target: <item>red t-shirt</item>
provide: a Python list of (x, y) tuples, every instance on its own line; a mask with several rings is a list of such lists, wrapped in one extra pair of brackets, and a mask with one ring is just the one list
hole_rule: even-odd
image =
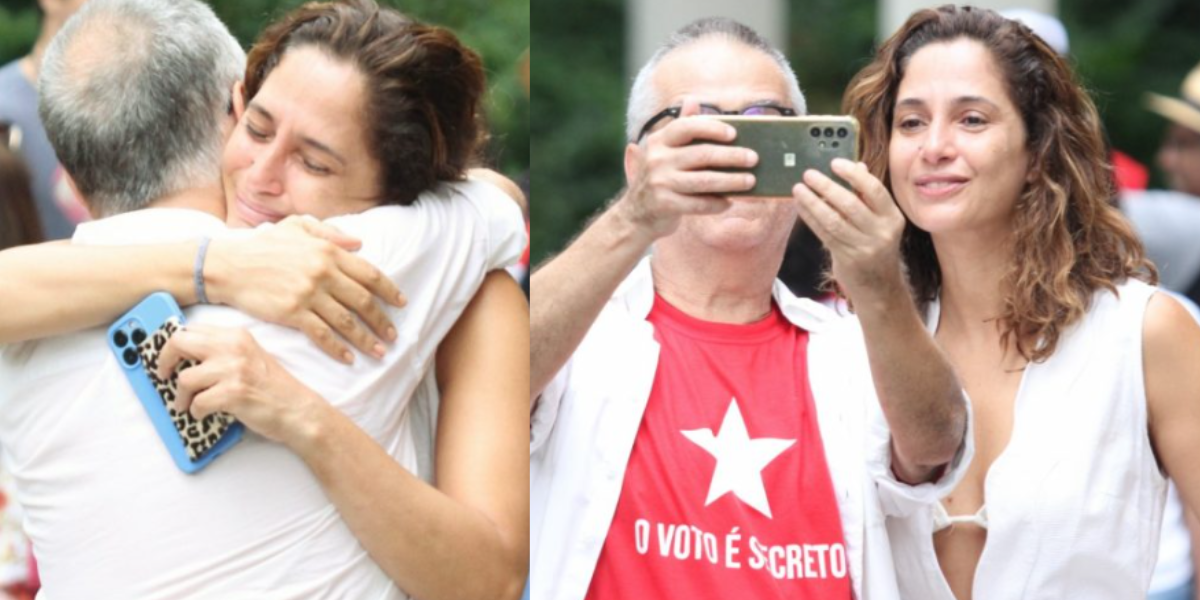
[(806, 353), (808, 334), (787, 321), (776, 306), (767, 318), (749, 325), (716, 324), (691, 318), (657, 297), (649, 318), (661, 347), (657, 373), (626, 471), (621, 495), (587, 595), (588, 600), (669, 599), (673, 598), (850, 599), (851, 590), (843, 532), (808, 383)]

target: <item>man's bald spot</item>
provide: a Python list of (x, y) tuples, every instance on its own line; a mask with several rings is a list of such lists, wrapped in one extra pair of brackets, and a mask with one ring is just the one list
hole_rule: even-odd
[(123, 89), (146, 69), (150, 58), (145, 49), (152, 33), (145, 24), (109, 13), (102, 13), (82, 23), (65, 50), (66, 66), (65, 83), (76, 90), (75, 98), (87, 102), (77, 102), (73, 109), (91, 112), (95, 111), (92, 116), (98, 116), (108, 109), (113, 102), (120, 102), (121, 98), (112, 96), (111, 90)]

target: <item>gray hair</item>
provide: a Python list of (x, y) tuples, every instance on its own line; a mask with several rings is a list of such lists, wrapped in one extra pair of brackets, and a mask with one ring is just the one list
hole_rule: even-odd
[(767, 55), (777, 64), (788, 85), (792, 107), (800, 116), (807, 113), (806, 103), (795, 74), (785, 56), (766, 41), (758, 32), (747, 26), (731, 19), (720, 17), (708, 17), (693, 22), (676, 31), (654, 54), (637, 74), (631, 91), (627, 109), (627, 140), (632, 143), (645, 123), (663, 107), (651, 80), (658, 65), (671, 52), (712, 36), (719, 36), (728, 40), (738, 42)]
[(190, 188), (212, 184), (219, 173), (224, 140), (222, 126), (229, 110), (232, 85), (240, 80), (246, 64), (245, 52), (209, 6), (197, 0), (92, 0), (76, 13), (56, 36), (44, 56), (40, 78), (40, 115), (55, 152), (95, 212), (104, 216), (145, 208), (152, 200)]

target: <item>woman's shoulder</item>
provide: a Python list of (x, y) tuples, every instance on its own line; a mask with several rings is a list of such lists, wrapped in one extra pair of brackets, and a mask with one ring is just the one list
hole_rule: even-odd
[[(1200, 392), (1200, 379), (1194, 366), (1200, 362), (1200, 325), (1179, 299), (1160, 292), (1150, 299), (1146, 309), (1142, 340), (1145, 386), (1152, 428), (1162, 434), (1154, 436), (1161, 441), (1166, 439), (1163, 428), (1188, 428), (1183, 438), (1194, 438), (1197, 427), (1194, 408), (1196, 395)], [(1171, 466), (1160, 453), (1159, 457), (1169, 470)], [(1180, 436), (1170, 436), (1177, 442)], [(1164, 452), (1162, 442), (1158, 452)]]
[(1200, 359), (1200, 325), (1195, 317), (1180, 300), (1168, 293), (1156, 293), (1147, 303), (1143, 321), (1141, 345), (1147, 392), (1159, 390), (1152, 394), (1148, 393), (1152, 410), (1163, 402), (1162, 397), (1171, 398), (1172, 394), (1161, 392), (1164, 388), (1180, 382), (1181, 374), (1194, 370), (1194, 366)]
[(1185, 296), (1139, 279), (1130, 278), (1116, 286), (1115, 292), (1105, 289), (1099, 290), (1097, 304), (1110, 303), (1123, 313), (1133, 315), (1152, 335), (1164, 326), (1178, 326), (1200, 321), (1200, 308), (1191, 300)]
[(1152, 345), (1170, 348), (1188, 343), (1193, 338), (1200, 343), (1200, 332), (1195, 305), (1185, 297), (1165, 291), (1159, 290), (1148, 301), (1145, 311), (1143, 333), (1144, 344), (1149, 352)]

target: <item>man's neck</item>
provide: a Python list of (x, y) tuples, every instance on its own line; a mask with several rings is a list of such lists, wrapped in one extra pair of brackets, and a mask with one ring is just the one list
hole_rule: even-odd
[(669, 246), (657, 247), (651, 261), (656, 292), (672, 305), (694, 318), (712, 322), (744, 324), (758, 321), (770, 312), (773, 283), (782, 260), (782, 248), (777, 256), (745, 256), (741, 254), (716, 253), (702, 258)]
[(192, 188), (175, 193), (158, 199), (151, 203), (147, 208), (174, 208), (195, 210), (210, 214), (224, 222), (226, 215), (226, 210), (224, 197), (219, 185), (213, 184), (213, 186)]

